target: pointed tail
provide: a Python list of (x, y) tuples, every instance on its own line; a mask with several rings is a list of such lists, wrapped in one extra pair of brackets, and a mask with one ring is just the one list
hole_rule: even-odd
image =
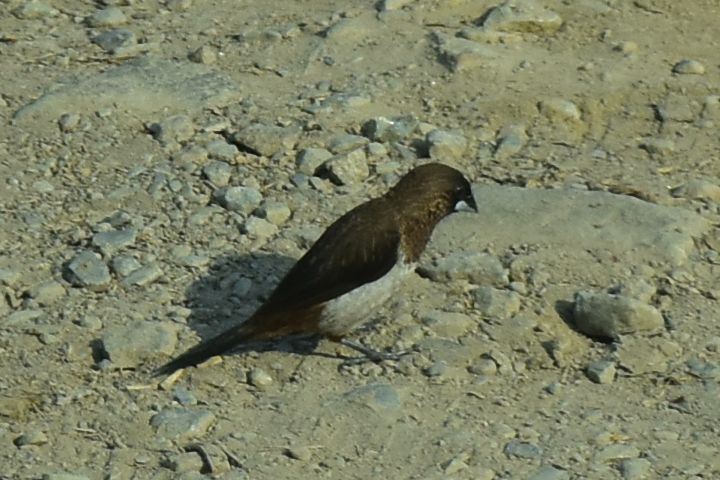
[(200, 343), (164, 365), (158, 368), (153, 372), (153, 376), (167, 375), (179, 369), (198, 364), (212, 357), (226, 352), (236, 347), (249, 340), (253, 339), (254, 330), (247, 322), (223, 332), (218, 335)]

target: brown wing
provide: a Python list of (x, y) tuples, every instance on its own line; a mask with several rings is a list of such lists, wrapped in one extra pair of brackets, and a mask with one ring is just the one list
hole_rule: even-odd
[(330, 226), (311, 248), (294, 266), (283, 279), (257, 314), (271, 314), (276, 312), (306, 308), (320, 304), (350, 291), (362, 285), (378, 279), (390, 270), (398, 260), (398, 251), (400, 236), (395, 220), (387, 210), (384, 199), (380, 198), (361, 205), (347, 213)]

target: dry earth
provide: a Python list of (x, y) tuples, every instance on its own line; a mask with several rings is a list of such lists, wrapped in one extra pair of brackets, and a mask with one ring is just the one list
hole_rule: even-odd
[[(0, 471), (0, 477), (16, 479), (274, 478), (643, 479), (720, 479), (720, 42), (718, 1), (514, 0), (504, 4), (483, 0), (294, 1), (0, 0)], [(475, 181), (480, 215), (460, 214), (440, 225), (417, 275), (358, 338), (378, 348), (407, 348), (413, 352), (396, 363), (347, 365), (334, 356), (353, 354), (328, 343), (275, 345), (267, 351), (237, 353), (157, 385), (148, 373), (170, 356), (251, 313), (284, 273), (331, 221), (356, 204), (387, 190), (405, 171), (429, 157), (461, 167)]]

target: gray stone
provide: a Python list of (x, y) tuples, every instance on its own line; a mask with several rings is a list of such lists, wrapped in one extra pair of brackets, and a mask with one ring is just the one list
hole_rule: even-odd
[(341, 154), (364, 148), (369, 142), (367, 138), (362, 136), (349, 134), (343, 134), (334, 137), (328, 141), (327, 146), (328, 150), (335, 154)]
[(251, 236), (252, 237), (262, 239), (270, 237), (278, 233), (278, 227), (274, 224), (265, 219), (252, 216), (251, 215), (243, 225), (243, 232)]
[(644, 278), (636, 278), (634, 277), (627, 280), (616, 289), (611, 290), (609, 293), (617, 294), (626, 297), (634, 299), (644, 303), (650, 303), (657, 290), (655, 286), (649, 283)]
[(524, 148), (528, 140), (528, 136), (524, 127), (517, 125), (512, 125), (503, 129), (499, 134), (496, 141), (496, 146), (494, 154), (495, 157), (500, 160), (510, 158)]
[(447, 337), (458, 337), (463, 335), (469, 331), (476, 323), (468, 315), (461, 313), (447, 312), (436, 310), (431, 310), (421, 315), (421, 322), (432, 329), (437, 335)]
[(464, 136), (457, 132), (441, 130), (433, 130), (427, 134), (426, 139), (429, 155), (431, 159), (449, 161), (458, 160), (462, 158), (466, 152), (467, 148), (467, 141)]
[(312, 448), (305, 446), (295, 446), (293, 447), (289, 447), (286, 451), (287, 456), (293, 459), (306, 462), (312, 458)]
[(553, 252), (561, 252), (572, 257), (588, 251), (602, 251), (638, 265), (650, 262), (679, 266), (686, 261), (689, 253), (695, 250), (694, 238), (700, 238), (711, 228), (708, 220), (693, 212), (685, 209), (658, 205), (627, 196), (594, 191), (530, 189), (504, 186), (475, 186), (473, 192), (480, 213), (471, 217), (464, 215), (450, 215), (436, 230), (428, 250), (430, 258), (443, 256), (458, 250), (458, 232), (462, 232), (462, 248), (467, 251), (481, 251), (491, 244), (496, 251), (504, 251), (517, 244), (518, 239), (533, 239), (534, 244), (541, 245)]
[(264, 219), (277, 226), (283, 225), (291, 217), (291, 210), (286, 204), (275, 201), (266, 201), (258, 208), (256, 213), (259, 217)]
[(517, 439), (513, 439), (505, 445), (504, 451), (506, 455), (526, 459), (532, 459), (542, 456), (542, 450), (537, 446), (531, 443), (523, 441)]
[(124, 230), (116, 230), (105, 232), (100, 232), (95, 234), (92, 239), (92, 244), (101, 250), (105, 254), (112, 254), (112, 253), (134, 244), (136, 239), (136, 231), (133, 229), (126, 229)]
[(396, 389), (391, 384), (374, 383), (357, 387), (343, 394), (343, 401), (368, 407), (373, 411), (384, 410), (395, 410), (400, 409), (402, 405), (400, 397)]
[(115, 273), (120, 277), (125, 277), (142, 267), (142, 265), (138, 260), (131, 256), (127, 255), (119, 255), (114, 257), (111, 261), (111, 267), (114, 273)]
[(82, 317), (74, 319), (73, 322), (77, 325), (88, 331), (93, 332), (102, 329), (103, 325), (102, 321), (98, 317), (91, 315), (83, 315)]
[(664, 319), (658, 310), (651, 306), (640, 301), (618, 295), (580, 291), (575, 294), (575, 303), (573, 313), (574, 322), (578, 330), (590, 336), (605, 338), (616, 338), (620, 335), (638, 332), (651, 332), (661, 330), (664, 326)]
[[(368, 156), (377, 158), (378, 157), (384, 157), (388, 155), (388, 151), (386, 147), (382, 143), (372, 142), (367, 145), (366, 149)], [(390, 172), (386, 166), (384, 172), (380, 170), (386, 165), (392, 165), (392, 171), (398, 170), (400, 166), (399, 162), (385, 162), (382, 164), (377, 165), (376, 170), (381, 174)]]
[(417, 131), (420, 123), (418, 119), (413, 115), (406, 115), (404, 116), (388, 118), (384, 117), (379, 117), (366, 121), (361, 128), (362, 134), (373, 142), (379, 142), (383, 143), (390, 142), (401, 142), (407, 139)]
[(691, 107), (689, 100), (686, 96), (677, 94), (670, 94), (659, 104), (656, 107), (658, 115), (663, 122), (667, 122), (671, 121), (676, 122), (691, 122), (696, 118), (696, 114)]
[(472, 291), (475, 305), (479, 312), (486, 316), (504, 319), (510, 317), (519, 311), (520, 307), (520, 298), (518, 294), (514, 292), (506, 290), (502, 290), (491, 287), (481, 287)]
[(526, 480), (570, 480), (570, 474), (566, 471), (555, 467), (551, 465), (544, 465), (530, 475)]
[(14, 286), (20, 278), (20, 273), (18, 270), (9, 268), (0, 268), (0, 284), (8, 286)]
[(705, 380), (716, 381), (720, 380), (720, 365), (700, 360), (696, 358), (691, 358), (687, 363), (689, 373), (698, 378)]
[(289, 127), (271, 126), (260, 124), (253, 124), (239, 131), (232, 136), (232, 141), (242, 148), (249, 149), (263, 156), (269, 157), (279, 152), (292, 149), (298, 141), (301, 131), (298, 127)]
[(248, 373), (247, 378), (247, 382), (251, 385), (257, 388), (261, 389), (266, 388), (272, 384), (273, 382), (271, 375), (264, 370), (258, 367), (251, 369)]
[(407, 5), (411, 3), (416, 0), (381, 0), (377, 5), (378, 11), (391, 11), (398, 10)]
[(314, 175), (319, 167), (326, 161), (332, 157), (332, 153), (326, 149), (320, 148), (307, 148), (300, 151), (296, 158), (296, 165), (298, 172), (308, 176)]
[(580, 111), (576, 104), (568, 100), (560, 98), (551, 98), (542, 101), (538, 105), (541, 113), (546, 116), (550, 120), (558, 123), (575, 122), (580, 121), (581, 117)]
[(335, 156), (324, 163), (323, 167), (327, 170), (330, 180), (339, 185), (352, 185), (364, 181), (370, 174), (365, 152), (360, 149), (348, 153)]
[(689, 59), (685, 59), (676, 63), (673, 67), (672, 72), (679, 74), (686, 74), (701, 75), (705, 73), (705, 66), (698, 61)]
[(618, 347), (616, 353), (619, 363), (625, 371), (631, 372), (634, 375), (641, 375), (651, 373), (662, 373), (667, 371), (670, 363), (682, 353), (682, 347), (675, 342), (661, 337), (642, 338), (632, 337), (624, 337), (622, 342)]
[(135, 270), (123, 279), (123, 284), (127, 286), (145, 286), (151, 284), (163, 276), (163, 272), (159, 265), (152, 263)]
[(59, 13), (59, 11), (46, 3), (39, 1), (29, 1), (12, 10), (12, 13), (19, 18), (27, 20), (33, 19), (37, 19), (55, 16)]
[(217, 53), (216, 49), (212, 47), (207, 45), (203, 45), (188, 54), (188, 59), (194, 62), (208, 65), (217, 62)]
[(194, 473), (200, 472), (204, 466), (204, 462), (199, 454), (195, 452), (188, 452), (186, 453), (180, 453), (171, 455), (161, 464), (165, 467), (178, 474), (191, 472)]
[(480, 252), (461, 250), (439, 258), (435, 258), (431, 264), (420, 268), (420, 273), (437, 282), (443, 282), (461, 280), (465, 280), (478, 285), (485, 285), (504, 286), (508, 284), (508, 271), (496, 256)]
[(217, 139), (212, 141), (205, 146), (205, 149), (209, 157), (215, 159), (230, 163), (234, 163), (239, 153), (239, 149), (235, 145), (228, 143), (224, 140)]
[(185, 255), (176, 257), (177, 264), (189, 267), (198, 268), (203, 267), (209, 264), (211, 259), (206, 255)]
[(644, 149), (653, 156), (667, 156), (675, 151), (675, 142), (671, 139), (654, 137), (656, 138), (644, 138), (640, 144), (640, 147)]
[(157, 434), (161, 437), (174, 440), (180, 442), (184, 442), (205, 435), (215, 422), (215, 416), (211, 411), (203, 409), (193, 409), (169, 407), (163, 409), (151, 418), (150, 423), (156, 430)]
[(325, 37), (335, 43), (355, 43), (377, 32), (378, 22), (373, 16), (367, 14), (349, 18), (342, 18), (328, 28), (325, 32)]
[(36, 285), (27, 291), (28, 296), (36, 301), (42, 306), (49, 305), (54, 302), (63, 297), (66, 293), (65, 287), (60, 282), (53, 280), (49, 280)]
[(107, 7), (94, 13), (85, 19), (88, 26), (97, 28), (98, 27), (114, 27), (123, 24), (127, 22), (127, 18), (121, 9), (117, 7)]
[(114, 368), (134, 368), (144, 363), (147, 359), (155, 357), (159, 354), (171, 355), (175, 349), (177, 342), (177, 325), (171, 322), (135, 321), (130, 323), (116, 326), (105, 332), (100, 338), (104, 356), (112, 362)]
[(486, 28), (499, 31), (512, 32), (551, 33), (558, 30), (563, 23), (561, 17), (555, 12), (545, 9), (541, 4), (534, 0), (509, 0), (493, 8), (483, 18), (482, 26)]
[(58, 125), (60, 129), (63, 133), (68, 133), (73, 131), (77, 129), (80, 124), (81, 117), (76, 113), (65, 113), (60, 116), (58, 121)]
[(259, 206), (263, 198), (261, 193), (256, 188), (241, 186), (234, 186), (217, 189), (213, 194), (216, 200), (224, 207), (228, 210), (237, 212), (248, 215)]
[(232, 172), (232, 168), (228, 163), (221, 161), (212, 161), (203, 167), (202, 171), (205, 177), (216, 187), (223, 187), (227, 186), (230, 180)]
[(441, 61), (452, 70), (456, 72), (487, 66), (498, 59), (500, 55), (499, 51), (493, 46), (484, 45), (473, 41), (444, 34), (445, 33), (434, 32), (433, 37), (439, 49)]
[(40, 180), (33, 182), (32, 187), (33, 190), (39, 193), (49, 193), (55, 190), (53, 185), (49, 182), (45, 180)]
[(676, 197), (682, 197), (694, 200), (712, 201), (713, 202), (720, 203), (720, 186), (707, 180), (701, 179), (695, 179), (675, 188), (671, 192), (671, 194)]
[(154, 56), (147, 56), (129, 61), (100, 73), (78, 78), (69, 78), (66, 82), (50, 85), (42, 96), (21, 108), (15, 113), (14, 118), (18, 125), (31, 125), (35, 130), (39, 128), (49, 130), (57, 128), (57, 119), (71, 108), (75, 113), (90, 115), (105, 108), (110, 108), (130, 115), (134, 118), (151, 118), (161, 115), (168, 116), (181, 113), (190, 117), (208, 108), (221, 107), (240, 100), (243, 90), (234, 81), (205, 66), (188, 62), (174, 62)]
[(32, 430), (22, 434), (16, 438), (13, 442), (17, 447), (31, 446), (36, 445), (42, 445), (48, 443), (48, 439), (46, 434), (40, 430)]
[(498, 366), (496, 362), (491, 358), (487, 356), (482, 356), (476, 360), (468, 366), (468, 371), (473, 374), (488, 377), (495, 376), (498, 370)]
[(105, 31), (94, 37), (92, 41), (102, 49), (110, 53), (115, 53), (123, 49), (137, 45), (137, 40), (136, 36), (132, 31), (125, 29), (115, 29), (113, 30)]
[(179, 114), (170, 116), (157, 123), (151, 124), (149, 130), (157, 140), (164, 144), (168, 144), (174, 142), (184, 142), (190, 139), (195, 134), (195, 126), (191, 119), (186, 115)]
[(12, 313), (5, 318), (3, 325), (17, 327), (28, 327), (34, 324), (36, 320), (42, 318), (44, 314), (43, 310), (33, 309), (25, 309), (23, 310), (18, 310)]
[(91, 251), (82, 251), (74, 257), (67, 265), (64, 271), (64, 278), (74, 286), (87, 288), (95, 291), (99, 291), (107, 288), (112, 279), (108, 267), (99, 255)]
[(52, 473), (44, 473), (41, 478), (44, 480), (90, 480), (90, 477), (80, 474), (69, 473), (63, 472), (54, 472)]
[(650, 461), (644, 458), (635, 458), (631, 459), (628, 459), (621, 461), (620, 468), (624, 480), (641, 480), (647, 477), (653, 464)]
[(613, 444), (605, 447), (594, 455), (594, 460), (597, 462), (613, 462), (617, 460), (636, 458), (639, 456), (640, 452), (638, 448), (632, 445), (622, 444)]
[(588, 365), (586, 372), (589, 379), (594, 382), (600, 384), (609, 384), (614, 381), (616, 373), (615, 363), (610, 361), (595, 361)]

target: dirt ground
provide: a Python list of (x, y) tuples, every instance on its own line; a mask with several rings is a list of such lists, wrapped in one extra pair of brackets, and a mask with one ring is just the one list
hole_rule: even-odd
[[(508, 3), (480, 0), (295, 1), (1, 0), (0, 5), (0, 415), (0, 479), (312, 478), (603, 479), (720, 479), (720, 91), (720, 4), (716, 1), (512, 0)], [(336, 357), (353, 354), (328, 342), (271, 345), (268, 350), (234, 353), (158, 385), (150, 371), (177, 353), (253, 312), (291, 265), (335, 218), (359, 203), (386, 191), (403, 173), (429, 158), (458, 166), (475, 182), (480, 215), (459, 214), (439, 226), (420, 270), (356, 338), (373, 347), (411, 350), (401, 361), (351, 365)], [(583, 318), (622, 322), (613, 335), (586, 335)], [(391, 133), (372, 132), (385, 120)]]

